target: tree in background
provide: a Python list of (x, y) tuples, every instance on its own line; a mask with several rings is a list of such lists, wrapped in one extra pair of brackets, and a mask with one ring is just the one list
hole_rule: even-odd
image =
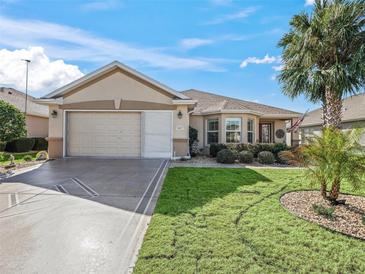
[(342, 115), (342, 99), (347, 95), (355, 94), (365, 84), (365, 0), (316, 0), (312, 14), (302, 13), (294, 16), (290, 22), (290, 31), (283, 36), (279, 43), (283, 50), (282, 56), (283, 68), (278, 78), (282, 86), (283, 93), (293, 98), (303, 95), (312, 102), (316, 103), (321, 102), (323, 111), (323, 127), (340, 127)]
[(26, 136), (26, 130), (25, 115), (19, 110), (14, 106), (0, 99), (0, 142), (9, 142), (15, 139), (21, 138)]

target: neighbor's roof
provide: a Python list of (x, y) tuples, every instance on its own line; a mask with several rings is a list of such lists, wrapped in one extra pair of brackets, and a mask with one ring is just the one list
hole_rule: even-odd
[(194, 100), (197, 100), (197, 104), (194, 110), (194, 114), (224, 113), (234, 112), (239, 113), (249, 113), (256, 114), (261, 116), (274, 117), (298, 117), (301, 115), (300, 113), (284, 109), (270, 106), (253, 102), (247, 101), (242, 100), (201, 91), (193, 89), (181, 92), (190, 97)]
[(118, 61), (114, 61), (82, 77), (42, 97), (42, 98), (46, 99), (57, 98), (80, 86), (91, 81), (96, 78), (109, 72), (116, 68), (118, 68), (131, 74), (138, 78), (143, 80), (175, 96), (176, 99), (180, 99), (189, 100), (189, 98), (167, 86), (129, 67), (125, 65)]
[[(365, 93), (361, 93), (356, 95), (348, 97), (343, 100), (343, 112), (342, 121), (345, 122), (357, 121), (361, 120), (365, 120)], [(302, 122), (301, 127), (304, 127), (320, 125), (323, 123), (322, 116), (322, 108), (319, 108), (308, 113)]]
[[(7, 102), (13, 105), (21, 111), (23, 112), (25, 108), (25, 95), (24, 93), (19, 91), (12, 88), (0, 87), (0, 100), (6, 101)], [(37, 116), (43, 117), (47, 117), (47, 119), (49, 115), (48, 111), (49, 112), (48, 106), (42, 105), (35, 102), (34, 103), (35, 98), (29, 95), (28, 94), (27, 107), (27, 114)]]

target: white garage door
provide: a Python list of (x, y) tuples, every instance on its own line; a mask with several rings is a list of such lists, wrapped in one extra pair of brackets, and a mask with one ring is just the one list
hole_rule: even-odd
[(172, 155), (172, 117), (172, 112), (145, 112), (143, 120), (144, 122), (144, 129), (143, 133), (144, 141), (144, 148), (143, 153), (144, 157), (149, 158), (170, 158)]
[(66, 152), (67, 156), (99, 156), (122, 157), (141, 157), (141, 113), (103, 112), (69, 112), (67, 115), (67, 121)]

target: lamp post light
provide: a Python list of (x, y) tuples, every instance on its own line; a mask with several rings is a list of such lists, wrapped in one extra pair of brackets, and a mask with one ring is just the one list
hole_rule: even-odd
[(28, 94), (27, 96), (28, 88), (28, 71), (29, 63), (32, 61), (28, 59), (22, 59), (22, 61), (26, 62), (26, 77), (25, 92), (26, 96), (25, 97), (25, 105), (24, 112), (26, 116), (27, 113), (27, 100)]

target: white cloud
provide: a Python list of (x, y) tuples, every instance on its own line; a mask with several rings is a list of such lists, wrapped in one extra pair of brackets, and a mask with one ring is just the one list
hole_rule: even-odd
[(280, 62), (280, 57), (274, 56), (269, 56), (267, 53), (263, 58), (251, 57), (249, 57), (242, 61), (240, 67), (243, 68), (247, 67), (250, 64), (267, 64), (276, 63)]
[(279, 66), (275, 66), (271, 67), (275, 70), (274, 71), (278, 72), (282, 70), (283, 69), (283, 65), (277, 65)]
[(51, 61), (47, 56), (42, 47), (31, 47), (28, 49), (23, 49), (11, 51), (4, 49), (0, 50), (0, 85), (12, 87), (23, 91), (25, 87), (25, 83), (26, 63), (20, 59), (27, 59), (31, 60), (29, 67), (29, 90), (33, 92), (34, 95), (39, 95), (43, 92), (55, 89), (81, 77), (83, 74), (76, 65), (67, 64), (62, 60), (57, 60)]
[(314, 4), (315, 0), (305, 0), (305, 6), (309, 6)]
[(253, 13), (258, 9), (254, 7), (248, 7), (250, 8), (243, 9), (236, 13), (230, 14), (225, 15), (209, 21), (204, 24), (211, 25), (221, 24), (230, 21), (234, 21), (242, 19), (247, 17)]
[(185, 38), (187, 39), (182, 39), (180, 42), (180, 46), (184, 49), (192, 49), (198, 47), (215, 43), (215, 41), (211, 39), (192, 38)]
[(115, 0), (106, 0), (104, 1), (92, 1), (81, 5), (81, 8), (86, 11), (93, 11), (110, 10), (115, 9), (121, 6), (121, 1)]
[(42, 21), (11, 19), (0, 15), (0, 46), (16, 48), (26, 48), (30, 46), (39, 45), (45, 49), (49, 57), (75, 61), (82, 61), (104, 63), (117, 59), (123, 62), (133, 62), (135, 66), (140, 65), (168, 69), (191, 69), (215, 71), (220, 69), (217, 63), (201, 58), (183, 58), (166, 53), (164, 53), (159, 50), (134, 46), (114, 40), (98, 37), (84, 30), (63, 25), (55, 24)]

